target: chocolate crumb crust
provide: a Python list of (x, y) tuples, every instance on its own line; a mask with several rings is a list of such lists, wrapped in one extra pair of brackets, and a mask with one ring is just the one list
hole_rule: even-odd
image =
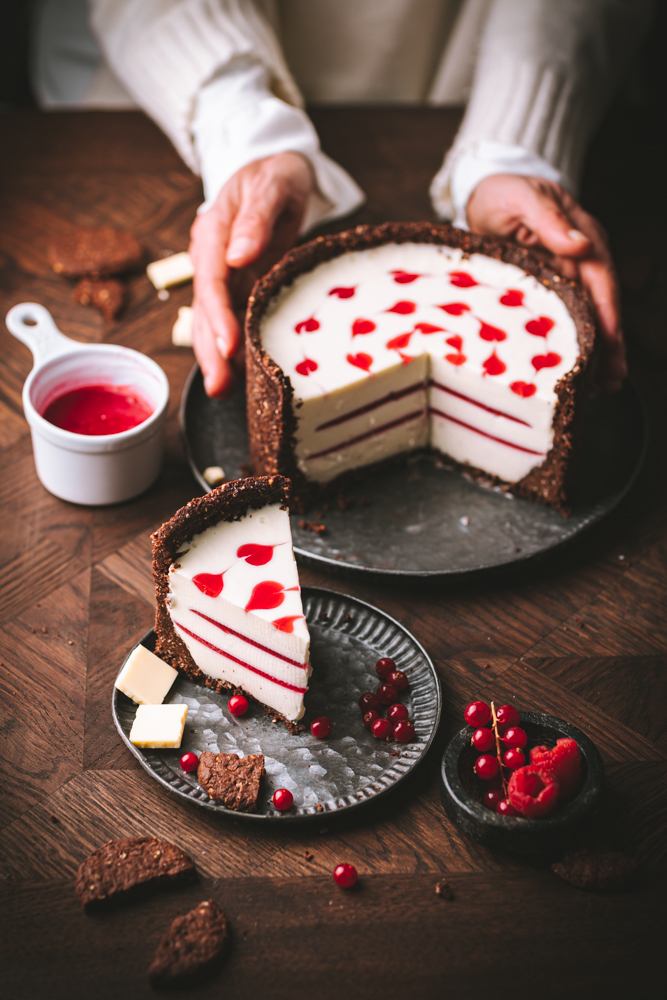
[[(156, 607), (155, 630), (157, 638), (155, 653), (194, 683), (203, 685), (217, 692), (225, 690), (243, 693), (252, 698), (243, 688), (220, 679), (212, 678), (199, 669), (187, 647), (174, 628), (167, 604), (169, 589), (169, 569), (188, 541), (211, 526), (223, 521), (233, 522), (240, 519), (251, 510), (271, 504), (288, 505), (290, 493), (290, 480), (278, 475), (266, 477), (252, 477), (228, 482), (193, 500), (179, 510), (152, 535), (153, 557), (152, 569), (156, 590)], [(281, 719), (293, 735), (303, 729), (303, 725), (286, 720), (281, 714)]]
[(225, 915), (212, 898), (204, 901), (191, 911), (175, 918), (157, 947), (148, 975), (151, 986), (167, 989), (191, 985), (206, 979), (218, 968), (228, 949), (229, 935)]
[(75, 890), (81, 904), (89, 912), (100, 910), (155, 889), (191, 880), (196, 877), (196, 870), (189, 856), (175, 845), (151, 836), (123, 838), (108, 842), (90, 854), (79, 867), (76, 879)]
[(197, 773), (198, 782), (211, 798), (228, 808), (244, 812), (255, 812), (258, 798), (261, 780), (265, 773), (264, 754), (249, 754), (242, 758), (236, 753), (224, 753), (216, 754), (210, 751), (204, 751), (201, 755)]
[(388, 243), (434, 243), (460, 249), (467, 255), (479, 253), (521, 268), (561, 298), (572, 318), (577, 332), (579, 353), (573, 368), (563, 376), (555, 388), (558, 399), (554, 416), (554, 445), (543, 463), (517, 483), (507, 484), (483, 471), (469, 466), (462, 467), (474, 478), (507, 486), (513, 494), (553, 506), (567, 515), (567, 487), (585, 390), (585, 374), (594, 348), (595, 330), (592, 310), (587, 295), (578, 283), (564, 277), (548, 265), (538, 253), (514, 243), (477, 235), (446, 224), (418, 223), (387, 223), (377, 226), (360, 226), (342, 233), (319, 237), (291, 251), (256, 284), (248, 303), (245, 329), (246, 343), (247, 407), (250, 452), (254, 473), (268, 475), (283, 474), (291, 479), (294, 501), (300, 506), (340, 485), (341, 478), (324, 485), (309, 481), (297, 466), (294, 451), (297, 423), (292, 404), (294, 392), (290, 379), (264, 350), (261, 343), (261, 323), (269, 304), (282, 288), (291, 285), (297, 277), (311, 270), (321, 263), (350, 252), (368, 249)]

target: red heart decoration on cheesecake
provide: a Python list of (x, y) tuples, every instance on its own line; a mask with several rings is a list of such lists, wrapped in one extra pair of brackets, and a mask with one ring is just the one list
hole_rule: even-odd
[(503, 296), (500, 297), (500, 303), (508, 307), (518, 307), (523, 305), (524, 293), (518, 290), (512, 289), (508, 289)]
[(462, 348), (463, 341), (461, 336), (454, 335), (446, 339), (446, 343), (457, 351), (460, 352)]
[(294, 629), (294, 623), (296, 620), (306, 617), (303, 615), (296, 615), (292, 616), (286, 616), (273, 621), (273, 625), (279, 630), (285, 633), (293, 633)]
[(465, 355), (459, 352), (455, 354), (449, 354), (444, 357), (450, 363), (457, 366), (464, 364), (467, 359)]
[(538, 371), (543, 368), (551, 368), (556, 366), (561, 363), (562, 359), (560, 355), (554, 352), (550, 352), (544, 355), (537, 355), (532, 358), (532, 363), (537, 372)]
[(528, 398), (535, 394), (536, 390), (536, 386), (531, 383), (527, 383), (523, 381), (515, 381), (510, 386), (511, 390), (516, 394), (524, 398)]
[(414, 313), (416, 309), (416, 303), (407, 300), (402, 301), (398, 301), (395, 305), (385, 311), (391, 313), (395, 313), (401, 315), (406, 315)]
[(311, 372), (317, 371), (319, 365), (313, 359), (306, 358), (301, 362), (300, 362), (295, 366), (295, 370), (300, 374), (307, 377)]
[(246, 613), (255, 610), (271, 610), (281, 605), (284, 600), (284, 594), (288, 591), (298, 591), (299, 587), (284, 588), (282, 584), (274, 581), (263, 581), (254, 587), (248, 603), (245, 608)]
[(412, 331), (407, 333), (397, 336), (387, 342), (386, 347), (391, 350), (401, 350), (408, 347), (412, 335)]
[(479, 334), (482, 339), (488, 342), (496, 341), (501, 342), (507, 338), (507, 334), (501, 329), (486, 323), (480, 320), (480, 327)]
[(390, 273), (392, 274), (396, 283), (402, 284), (406, 284), (414, 282), (418, 278), (423, 275), (411, 273), (400, 270), (392, 270)]
[(348, 363), (365, 371), (369, 371), (374, 359), (370, 355), (363, 353), (359, 353), (355, 355), (349, 354), (345, 357)]
[(294, 328), (296, 333), (300, 334), (304, 332), (314, 332), (320, 328), (320, 324), (318, 320), (313, 317), (307, 319), (296, 324)]
[(525, 328), (532, 335), (546, 338), (547, 335), (554, 326), (554, 321), (547, 317), (541, 316), (526, 323)]
[(450, 315), (458, 316), (469, 310), (470, 312), (470, 306), (464, 303), (450, 303), (437, 306)]
[(224, 583), (223, 578), (223, 573), (218, 574), (200, 573), (193, 577), (192, 581), (199, 590), (205, 595), (213, 598), (217, 598), (223, 590)]
[(330, 296), (336, 296), (340, 299), (346, 299), (351, 298), (354, 294), (356, 289), (356, 285), (352, 287), (337, 287), (330, 290), (328, 294)]
[(365, 335), (372, 333), (376, 329), (376, 325), (373, 321), (361, 318), (355, 320), (352, 326), (352, 336)]
[(497, 356), (495, 351), (482, 363), (487, 375), (494, 376), (500, 375), (506, 371), (506, 365)]
[(420, 332), (424, 334), (432, 334), (436, 332), (446, 332), (444, 329), (436, 325), (424, 322), (419, 322), (415, 324), (414, 330)]
[(466, 288), (477, 286), (479, 284), (469, 273), (461, 271), (453, 271), (455, 272), (450, 272), (449, 277), (451, 284), (457, 287)]
[(245, 559), (247, 563), (253, 566), (258, 566), (265, 565), (271, 560), (275, 546), (271, 545), (264, 545), (256, 543), (246, 543), (238, 548), (236, 555), (240, 559)]

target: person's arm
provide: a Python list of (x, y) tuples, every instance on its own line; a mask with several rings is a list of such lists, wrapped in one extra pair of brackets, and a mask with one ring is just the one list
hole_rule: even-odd
[(236, 314), (255, 279), (283, 254), (300, 233), (318, 223), (350, 213), (363, 202), (363, 193), (345, 171), (323, 153), (272, 30), (250, 0), (89, 0), (92, 28), (111, 67), (144, 110), (161, 126), (191, 169), (202, 175), (205, 202), (192, 230), (191, 251), (195, 265), (194, 328), (195, 349), (204, 374), (206, 390), (212, 395), (221, 395), (231, 387), (231, 361), (240, 340)]
[[(562, 269), (579, 276), (590, 292), (596, 309), (603, 346), (599, 380), (607, 388), (617, 388), (625, 372), (616, 278), (602, 227), (576, 203), (578, 182), (587, 145), (625, 71), (648, 24), (652, 3), (644, 0), (493, 0), (481, 42), (470, 101), (457, 138), (430, 190), (437, 213), (475, 231), (512, 237), (529, 244), (540, 244), (555, 254)], [(581, 229), (585, 238), (567, 234)]]

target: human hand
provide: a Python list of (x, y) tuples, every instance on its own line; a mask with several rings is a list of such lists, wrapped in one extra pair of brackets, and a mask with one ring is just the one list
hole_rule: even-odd
[(584, 210), (560, 185), (540, 178), (498, 173), (485, 178), (475, 188), (468, 202), (467, 217), (470, 228), (475, 233), (513, 238), (519, 243), (527, 246), (540, 245), (553, 254), (555, 267), (567, 277), (579, 279), (590, 295), (594, 306), (602, 347), (595, 376), (600, 387), (608, 391), (618, 391), (627, 373), (624, 341), (621, 327), (618, 283), (605, 232), (599, 222)]
[(224, 397), (232, 391), (234, 376), (231, 362), (238, 348), (241, 334), (240, 316), (253, 285), (293, 244), (299, 232), (308, 199), (314, 187), (314, 177), (309, 162), (298, 153), (286, 152), (252, 162), (239, 170), (221, 189), (212, 207), (196, 219), (192, 227), (189, 251), (194, 264), (193, 341), (195, 353), (203, 372), (205, 390), (209, 396)]

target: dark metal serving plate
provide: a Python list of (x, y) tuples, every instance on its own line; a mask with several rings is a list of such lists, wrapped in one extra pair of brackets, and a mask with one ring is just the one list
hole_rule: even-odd
[[(255, 821), (308, 821), (359, 808), (387, 793), (410, 776), (433, 742), (441, 714), (441, 692), (435, 669), (425, 650), (402, 625), (369, 604), (325, 589), (304, 587), (301, 594), (311, 637), (311, 660), (314, 668), (306, 701), (305, 731), (294, 737), (281, 722), (274, 723), (255, 702), (245, 716), (233, 717), (227, 708), (228, 694), (219, 694), (178, 676), (165, 702), (187, 704), (189, 708), (181, 749), (140, 749), (128, 741), (137, 705), (114, 687), (112, 707), (114, 721), (122, 738), (144, 769), (168, 790), (212, 812)], [(257, 813), (238, 813), (211, 800), (196, 781), (196, 774), (184, 774), (178, 762), (185, 751), (204, 752), (264, 753), (267, 774), (262, 784)], [(401, 699), (408, 707), (417, 738), (407, 745), (376, 740), (364, 726), (357, 702), (361, 694), (380, 684), (373, 667), (380, 656), (391, 656), (411, 680)], [(295, 804), (289, 812), (279, 813), (270, 798), (279, 786), (291, 789)], [(308, 730), (311, 720), (321, 715), (329, 716), (333, 729), (328, 739), (315, 739)], [(153, 651), (156, 636), (152, 630), (140, 642)]]
[[(581, 452), (572, 492), (572, 516), (565, 518), (555, 510), (477, 484), (436, 456), (423, 454), (399, 458), (355, 484), (345, 486), (345, 495), (355, 501), (344, 511), (334, 502), (325, 513), (321, 506), (301, 516), (292, 516), (293, 548), (302, 561), (332, 568), (399, 576), (458, 576), (491, 572), (541, 555), (571, 540), (611, 511), (629, 490), (641, 468), (646, 446), (646, 429), (642, 405), (632, 385), (614, 395), (594, 394), (589, 401)], [(204, 490), (210, 489), (202, 474), (208, 466), (222, 466), (228, 479), (241, 478), (249, 461), (244, 391), (239, 387), (228, 401), (211, 400), (205, 393), (200, 369), (195, 366), (187, 381), (181, 402), (181, 427), (191, 469)], [(318, 513), (327, 530), (320, 535), (299, 526), (299, 520), (310, 521)]]

